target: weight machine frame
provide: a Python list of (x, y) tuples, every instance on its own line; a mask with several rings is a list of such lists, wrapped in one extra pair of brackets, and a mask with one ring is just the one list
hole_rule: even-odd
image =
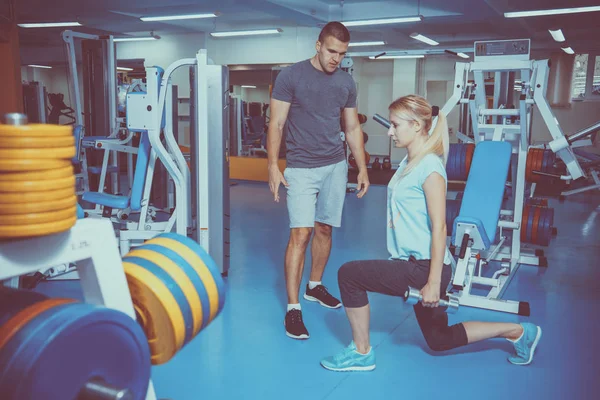
[[(468, 63), (456, 62), (454, 92), (441, 111), (447, 116), (455, 106), (468, 105), (474, 138), (460, 136), (464, 141), (477, 143), (488, 140), (510, 142), (512, 146), (511, 168), (513, 189), (508, 209), (502, 209), (498, 225), (500, 238), (486, 251), (468, 253), (457, 261), (453, 285), (460, 288), (459, 295), (461, 305), (512, 313), (522, 313), (518, 301), (501, 300), (520, 265), (547, 266), (544, 258), (521, 247), (521, 224), (524, 204), (526, 163), (531, 140), (531, 128), (533, 108), (537, 107), (553, 138), (553, 143), (564, 143), (566, 139), (546, 99), (549, 65), (549, 60), (529, 60), (530, 40), (475, 42), (475, 61)], [(555, 145), (551, 148), (565, 163), (569, 172), (568, 179), (578, 179), (584, 175), (571, 147)], [(512, 94), (515, 72), (520, 72), (522, 86), (517, 109), (505, 108), (507, 96)], [(493, 108), (488, 108), (484, 75), (491, 72), (495, 75)], [(482, 276), (482, 267), (492, 261), (501, 261), (501, 267), (491, 278)], [(499, 42), (508, 42), (506, 53), (500, 52), (485, 53), (486, 46), (503, 45)], [(490, 288), (486, 295), (476, 295), (471, 293), (472, 284)], [(526, 42), (526, 54), (521, 52), (512, 53), (508, 44), (522, 45)], [(512, 231), (511, 244), (505, 244), (508, 238), (503, 229)], [(520, 119), (518, 124), (507, 123), (513, 116)], [(474, 83), (468, 82), (471, 72), (474, 77)], [(506, 90), (502, 91), (501, 84)]]

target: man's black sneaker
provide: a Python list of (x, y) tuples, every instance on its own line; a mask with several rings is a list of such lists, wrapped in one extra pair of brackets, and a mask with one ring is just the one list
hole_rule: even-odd
[(309, 285), (307, 283), (306, 291), (304, 295), (304, 299), (311, 301), (319, 302), (322, 306), (335, 309), (341, 307), (341, 302), (330, 294), (327, 290), (324, 285), (317, 285), (314, 289), (310, 289)]
[(297, 309), (292, 309), (286, 313), (284, 323), (286, 331), (286, 335), (292, 338), (297, 339), (309, 339), (309, 334), (303, 322), (302, 315), (302, 311)]

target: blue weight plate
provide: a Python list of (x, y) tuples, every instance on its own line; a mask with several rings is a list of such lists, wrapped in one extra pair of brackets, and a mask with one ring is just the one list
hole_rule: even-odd
[(554, 208), (550, 208), (550, 207), (548, 208), (550, 215), (550, 226), (553, 227), (554, 227)]
[(530, 207), (528, 215), (527, 227), (526, 236), (526, 243), (532, 243), (532, 237), (533, 221), (535, 213), (535, 206), (528, 206)]
[(550, 217), (550, 213), (549, 208), (542, 209), (542, 215), (540, 218), (540, 225), (538, 229), (538, 240), (539, 244), (544, 246), (548, 246), (550, 241), (551, 236)]
[(540, 216), (540, 220), (538, 224), (538, 244), (541, 246), (546, 246), (548, 245), (546, 234), (547, 233), (545, 227), (548, 223), (549, 219), (548, 210), (547, 208), (543, 208)]
[(47, 299), (48, 297), (40, 293), (26, 290), (15, 289), (0, 285), (0, 327), (21, 310), (33, 304)]
[(455, 180), (453, 164), (454, 164), (454, 156), (456, 148), (456, 144), (450, 142), (449, 149), (448, 157), (446, 165), (447, 180)]
[(162, 281), (167, 288), (168, 288), (178, 304), (184, 319), (185, 329), (185, 334), (184, 345), (188, 343), (193, 338), (194, 328), (194, 322), (190, 304), (182, 289), (172, 277), (164, 270), (159, 266), (152, 262), (139, 257), (131, 257), (127, 256), (123, 258), (123, 262), (128, 262), (144, 268)]
[(453, 157), (453, 174), (454, 180), (459, 181), (460, 179), (460, 146), (459, 144), (455, 144), (455, 149)]
[(150, 355), (147, 340), (141, 328), (135, 320), (125, 314), (112, 309), (79, 303), (72, 303), (57, 306), (41, 314), (24, 326), (0, 351), (0, 365), (3, 371), (0, 375), (0, 392), (3, 400), (55, 400), (76, 399), (82, 387), (93, 377), (102, 379), (109, 385), (120, 388), (129, 388), (135, 400), (145, 399), (150, 377)]
[(542, 171), (545, 172), (549, 172), (550, 170), (550, 156), (552, 152), (552, 151), (545, 150), (544, 153), (542, 164)]
[(164, 246), (155, 244), (144, 244), (142, 249), (154, 251), (167, 257), (177, 264), (185, 273), (187, 275), (194, 286), (199, 296), (202, 307), (202, 317), (201, 330), (208, 325), (210, 316), (210, 300), (204, 284), (202, 280), (194, 268), (177, 253), (174, 251)]
[(554, 165), (556, 162), (556, 155), (554, 152), (550, 151), (549, 153), (548, 162), (549, 171), (553, 171), (554, 169)]
[(225, 301), (225, 285), (219, 269), (214, 260), (200, 245), (200, 244), (188, 237), (174, 233), (164, 233), (155, 237), (163, 237), (175, 240), (185, 245), (198, 255), (201, 258), (213, 277), (216, 285), (219, 296), (219, 305), (218, 310), (221, 311)]

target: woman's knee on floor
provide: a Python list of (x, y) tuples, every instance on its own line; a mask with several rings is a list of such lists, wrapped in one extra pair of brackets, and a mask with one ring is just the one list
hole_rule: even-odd
[(462, 346), (466, 344), (465, 338), (460, 333), (462, 326), (459, 324), (457, 325), (442, 327), (437, 327), (423, 331), (423, 335), (428, 346), (433, 352), (444, 352)]

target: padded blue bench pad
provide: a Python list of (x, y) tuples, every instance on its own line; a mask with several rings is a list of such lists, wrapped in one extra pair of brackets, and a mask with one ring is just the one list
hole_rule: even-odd
[(129, 206), (130, 198), (126, 196), (112, 195), (112, 194), (93, 192), (85, 192), (82, 196), (83, 200), (91, 203), (100, 205), (110, 207), (114, 209), (125, 209)]
[(495, 242), (496, 233), (511, 157), (512, 147), (510, 143), (502, 141), (482, 141), (476, 145), (475, 151), (465, 189), (459, 216), (455, 219), (453, 232), (456, 232), (458, 223), (475, 224), (478, 228), (481, 237), (486, 250), (494, 240)]

